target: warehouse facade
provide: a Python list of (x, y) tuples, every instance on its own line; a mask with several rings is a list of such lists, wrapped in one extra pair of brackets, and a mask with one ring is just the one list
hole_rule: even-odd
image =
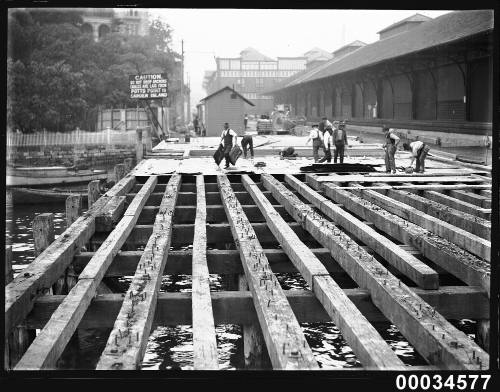
[(342, 56), (335, 56), (326, 63), (288, 79), (272, 90), (264, 93), (275, 96), (275, 102), (291, 106), (292, 114), (304, 116), (310, 121), (317, 121), (323, 116), (334, 119), (349, 119), (351, 124), (378, 126), (385, 124), (389, 126), (470, 134), (491, 134), (492, 109), (493, 29), (493, 11), (486, 10), (452, 12), (433, 19), (415, 16), (399, 22), (379, 32), (381, 39), (371, 44), (362, 46)]

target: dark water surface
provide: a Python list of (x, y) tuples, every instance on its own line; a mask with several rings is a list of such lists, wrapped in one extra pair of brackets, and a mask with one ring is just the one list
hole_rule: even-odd
[[(54, 213), (55, 236), (61, 235), (65, 228), (64, 204), (44, 205), (13, 205), (6, 203), (6, 243), (13, 246), (13, 267), (15, 275), (34, 260), (33, 240), (31, 230), (32, 222), (36, 214), (50, 212)], [(192, 328), (189, 324), (172, 327), (159, 326), (151, 333), (142, 366), (144, 370), (192, 369), (193, 363)], [(346, 344), (334, 323), (301, 323), (306, 338), (314, 353), (321, 369), (351, 368), (361, 366), (351, 349)], [(93, 329), (79, 334), (78, 341), (78, 351), (72, 351), (69, 345), (63, 356), (58, 368), (91, 369), (95, 367), (108, 338), (110, 329)], [(241, 326), (235, 325), (216, 325), (219, 365), (221, 369), (231, 370), (244, 369), (242, 331)], [(389, 323), (377, 323), (375, 327), (404, 363), (410, 366), (426, 364), (399, 332), (397, 328)], [(168, 275), (163, 278), (161, 292), (191, 292), (191, 275)], [(276, 274), (283, 289), (308, 289), (307, 284), (298, 273)], [(452, 323), (473, 338), (475, 322), (467, 319)], [(210, 279), (210, 287), (213, 292), (223, 290), (222, 276), (211, 274)], [(117, 281), (123, 290), (127, 289), (132, 277), (125, 277)]]

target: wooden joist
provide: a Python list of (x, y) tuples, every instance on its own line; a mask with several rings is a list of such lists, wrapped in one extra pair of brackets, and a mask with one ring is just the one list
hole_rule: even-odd
[(491, 249), (491, 245), (489, 241), (425, 213), (411, 206), (374, 191), (361, 188), (357, 188), (350, 191), (367, 200), (404, 219), (417, 225), (457, 245), (471, 253), (488, 261), (490, 260)]
[(449, 195), (455, 198), (482, 208), (491, 208), (491, 198), (480, 195), (474, 193), (468, 192), (465, 190), (450, 190)]
[(491, 220), (491, 209), (485, 209), (472, 204), (441, 193), (437, 191), (429, 190), (424, 190), (423, 195), (426, 199), (432, 200), (469, 214), (474, 215), (487, 220)]
[(140, 367), (146, 348), (155, 312), (157, 298), (170, 246), (172, 229), (173, 215), (179, 189), (181, 185), (181, 175), (172, 175), (165, 189), (165, 193), (153, 228), (153, 232), (147, 244), (136, 271), (122, 304), (121, 308), (104, 350), (97, 365), (97, 369), (120, 370), (134, 370)]
[(319, 176), (315, 178), (319, 182), (333, 182), (337, 183), (360, 182), (370, 182), (368, 183), (384, 182), (390, 183), (399, 182), (428, 183), (480, 183), (485, 181), (471, 176), (440, 176), (432, 177), (428, 176), (422, 177), (416, 177), (409, 175), (405, 175), (394, 177), (375, 176), (353, 175), (329, 175), (327, 176)]
[(266, 257), (253, 229), (245, 215), (240, 203), (235, 197), (229, 181), (225, 175), (218, 175), (217, 179), (221, 193), (221, 197), (242, 262), (245, 272), (246, 279), (250, 290), (271, 362), (274, 369), (298, 369), (309, 370), (318, 369), (317, 363), (295, 316), (277, 279), (272, 272)]
[[(229, 225), (226, 223), (207, 224), (207, 244), (231, 243), (233, 241)], [(172, 242), (172, 246), (180, 246), (192, 244), (192, 238), (194, 234), (194, 224), (178, 224), (173, 227)], [(135, 246), (140, 246), (146, 244), (153, 230), (153, 225), (136, 225), (133, 230), (126, 243)], [(276, 240), (265, 223), (253, 223), (252, 225), (261, 243), (268, 244), (275, 244)], [(313, 237), (304, 230), (300, 225), (295, 222), (290, 222), (289, 225), (303, 241), (315, 241)], [(103, 242), (104, 238), (101, 233), (97, 233), (91, 241), (91, 244), (99, 245)]]
[[(443, 190), (466, 189), (473, 189), (486, 190), (491, 189), (491, 185), (478, 185), (470, 184), (466, 185), (446, 184), (411, 184), (409, 185), (388, 185), (384, 186), (366, 185), (365, 186), (366, 189), (377, 190), (391, 189), (400, 190), (427, 190), (436, 191)], [(317, 185), (323, 182), (317, 182), (317, 177), (313, 179), (314, 185), (318, 187), (317, 189), (322, 189)], [(353, 186), (339, 186), (338, 189), (346, 189), (348, 190), (353, 188)], [(405, 181), (411, 180), (410, 178)]]
[(390, 264), (407, 276), (420, 287), (427, 289), (436, 289), (439, 285), (439, 276), (434, 270), (418, 259), (414, 256), (405, 251), (400, 247), (355, 217), (316, 192), (292, 176), (286, 175), (285, 180), (288, 184), (336, 223), (354, 235), (380, 255)]
[(320, 261), (289, 227), (254, 183), (247, 175), (242, 175), (243, 184), (262, 212), (271, 230), (290, 259), (298, 269), (328, 313), (363, 366), (368, 369), (390, 369), (394, 370), (406, 367), (373, 327), (349, 299), (341, 288), (333, 279)]
[[(54, 369), (59, 358), (77, 327), (95, 295), (97, 288), (102, 280), (107, 269), (130, 233), (139, 216), (141, 210), (157, 183), (157, 177), (150, 177), (129, 207), (118, 224), (94, 255), (78, 278), (78, 282), (71, 290), (46, 324), (15, 368), (17, 370), (29, 370)], [(124, 196), (117, 196), (121, 198), (123, 204)], [(112, 207), (117, 206), (116, 202)]]
[(483, 260), (423, 228), (387, 211), (368, 201), (357, 196), (350, 192), (336, 189), (331, 183), (325, 187), (325, 194), (336, 202), (341, 203), (349, 210), (361, 217), (374, 223), (376, 227), (396, 239), (406, 244), (414, 246), (427, 258), (447, 271), (470, 285), (482, 286), (489, 296), (490, 278), (490, 264)]
[[(196, 206), (176, 206), (174, 224), (192, 223), (194, 221), (196, 213)], [(222, 205), (211, 205), (206, 207), (206, 218), (207, 222), (212, 223), (222, 222), (226, 221), (224, 209)], [(251, 222), (263, 222), (265, 221), (259, 209), (254, 205), (242, 205), (245, 213)], [(146, 206), (143, 210), (139, 219), (139, 224), (144, 224), (151, 223), (154, 219), (158, 210), (158, 207), (150, 206)], [(277, 205), (275, 208), (287, 218), (288, 215), (281, 205)], [(292, 218), (288, 217), (289, 221)]]
[(119, 219), (125, 208), (125, 204), (126, 196), (114, 196), (102, 211), (97, 215), (96, 220), (96, 232), (108, 232), (112, 231), (116, 223)]
[(361, 287), (369, 291), (373, 302), (391, 322), (395, 324), (401, 332), (422, 356), (430, 363), (446, 369), (480, 370), (480, 366), (487, 366), (489, 359), (488, 354), (468, 338), (466, 334), (453, 327), (443, 316), (438, 313), (407, 286), (387, 271), (385, 267), (362, 250), (353, 248), (351, 242), (344, 233), (331, 231), (329, 222), (311, 208), (305, 205), (285, 187), (271, 176), (264, 173), (261, 177), (266, 188), (272, 192), (274, 197), (285, 206), (288, 212), (310, 232), (315, 236), (318, 241), (330, 250), (338, 262)]
[(206, 247), (207, 247), (206, 226), (206, 211), (204, 179), (203, 175), (196, 176), (197, 194), (196, 216), (192, 256), (192, 316), (193, 338), (193, 361), (195, 370), (209, 370), (218, 369), (217, 345), (215, 328), (209, 283), (209, 272), (207, 264)]
[(377, 191), (396, 200), (404, 203), (434, 217), (474, 234), (487, 240), (491, 239), (491, 223), (488, 221), (473, 215), (464, 212), (434, 201), (425, 198), (414, 193), (400, 190), (390, 189)]
[(5, 323), (5, 337), (14, 326), (22, 321), (32, 308), (33, 301), (55, 282), (61, 276), (72, 261), (73, 257), (95, 232), (95, 218), (101, 211), (112, 197), (125, 195), (133, 186), (135, 182), (135, 177), (127, 176), (119, 182), (96, 202), (92, 207), (69, 227), (44, 251), (10, 283), (6, 286)]

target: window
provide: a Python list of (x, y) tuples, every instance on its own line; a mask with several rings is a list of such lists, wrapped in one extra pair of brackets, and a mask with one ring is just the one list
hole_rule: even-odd
[(256, 89), (263, 89), (264, 85), (264, 79), (262, 78), (257, 78), (255, 79), (256, 83)]

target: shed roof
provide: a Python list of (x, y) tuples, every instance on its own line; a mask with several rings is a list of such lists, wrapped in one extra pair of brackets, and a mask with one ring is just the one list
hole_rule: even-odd
[(253, 106), (255, 106), (255, 104), (250, 101), (242, 95), (230, 87), (229, 86), (225, 86), (225, 87), (215, 92), (200, 100), (200, 102), (201, 102), (205, 101), (226, 90), (229, 90), (234, 93), (240, 98), (250, 105)]
[(266, 91), (269, 93), (299, 84), (339, 74), (382, 62), (398, 57), (421, 51), (429, 48), (458, 41), (480, 33), (484, 33), (493, 29), (493, 10), (469, 10), (448, 13), (423, 23), (409, 31), (398, 34), (362, 47), (340, 58), (334, 58), (308, 72), (299, 73), (281, 83), (271, 91)]

